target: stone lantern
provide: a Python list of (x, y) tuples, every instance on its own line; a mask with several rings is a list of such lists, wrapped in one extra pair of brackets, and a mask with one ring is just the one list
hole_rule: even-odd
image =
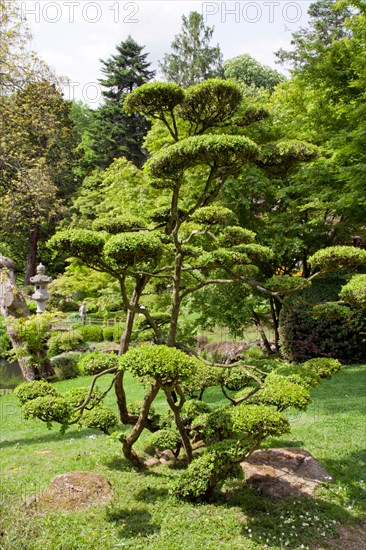
[(31, 297), (37, 302), (37, 313), (41, 313), (45, 312), (46, 301), (48, 300), (50, 296), (47, 291), (48, 284), (52, 281), (52, 277), (45, 276), (45, 268), (41, 263), (37, 267), (37, 274), (29, 279), (35, 286), (35, 292)]

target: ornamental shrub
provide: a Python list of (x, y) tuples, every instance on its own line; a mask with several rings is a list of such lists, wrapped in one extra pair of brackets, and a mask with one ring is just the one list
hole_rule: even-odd
[(231, 406), (222, 406), (209, 413), (202, 414), (196, 417), (192, 423), (192, 429), (195, 433), (199, 434), (207, 441), (220, 441), (232, 437), (233, 433), (231, 414)]
[(111, 429), (119, 423), (116, 416), (109, 408), (99, 405), (90, 410), (85, 410), (80, 420), (80, 424), (84, 427), (90, 428), (99, 429), (105, 434), (109, 434)]
[(228, 389), (232, 391), (238, 391), (244, 387), (248, 385), (251, 380), (248, 374), (244, 369), (239, 367), (231, 368), (225, 370), (222, 375), (222, 382), (224, 386)]
[(113, 326), (106, 326), (102, 328), (103, 334), (103, 339), (107, 341), (112, 342), (114, 341), (114, 335), (115, 327)]
[(52, 422), (59, 422), (63, 427), (63, 431), (65, 430), (72, 416), (72, 408), (70, 404), (63, 396), (46, 395), (42, 397), (38, 397), (27, 402), (23, 405), (22, 410), (26, 419), (31, 418), (37, 418), (46, 423), (49, 430), (52, 426)]
[(63, 380), (75, 378), (80, 376), (80, 370), (78, 366), (78, 361), (80, 357), (80, 352), (66, 352), (65, 353), (55, 356), (51, 358), (51, 362), (55, 375), (56, 379), (60, 381)]
[(106, 353), (98, 351), (84, 353), (79, 362), (79, 367), (82, 373), (86, 375), (94, 375), (111, 368), (119, 368), (119, 357), (114, 354)]
[(272, 405), (280, 411), (282, 411), (290, 407), (293, 407), (300, 410), (305, 410), (310, 402), (310, 396), (309, 391), (302, 386), (289, 380), (288, 377), (275, 373), (270, 373), (266, 379), (264, 388), (252, 397), (251, 401), (261, 403), (268, 405)]
[(233, 476), (238, 477), (242, 476), (242, 471), (239, 465), (233, 461), (238, 458), (235, 455), (235, 442), (230, 442), (227, 441), (213, 445), (204, 451), (202, 455), (195, 459), (181, 475), (175, 483), (170, 486), (170, 493), (183, 500), (194, 502), (206, 501), (211, 495), (214, 489), (225, 481), (226, 477)]
[(304, 362), (303, 367), (311, 369), (314, 372), (322, 379), (330, 379), (334, 374), (340, 370), (342, 364), (338, 360), (329, 358), (315, 358)]
[(322, 381), (320, 376), (315, 371), (304, 364), (296, 365), (298, 364), (284, 364), (275, 370), (275, 373), (286, 377), (290, 381), (303, 386), (304, 388), (309, 389), (318, 386)]
[[(280, 317), (280, 337), (281, 349), (286, 358), (297, 363), (302, 363), (312, 358), (323, 357), (334, 358), (345, 364), (366, 362), (366, 340), (364, 336), (366, 332), (366, 309), (350, 307), (346, 316), (344, 306), (337, 311), (333, 306), (332, 311), (327, 308), (320, 309), (318, 306), (314, 312), (312, 306), (297, 308), (283, 308)], [(314, 280), (312, 285), (304, 290), (300, 295), (308, 302), (318, 304), (322, 302), (329, 302), (338, 300), (342, 285), (346, 284), (347, 276), (345, 272), (340, 271)]]
[(289, 432), (290, 428), (288, 420), (278, 411), (271, 407), (261, 404), (252, 404), (242, 403), (231, 409), (232, 429), (234, 433), (241, 434), (246, 434), (253, 443), (259, 445), (263, 439), (269, 436), (278, 436)]
[[(78, 388), (72, 388), (63, 394), (63, 396), (72, 407), (74, 409), (82, 405), (85, 399), (88, 394), (89, 388), (85, 387), (80, 387)], [(94, 388), (89, 402), (86, 408), (90, 409), (97, 405), (100, 401), (102, 395), (98, 389)]]
[(103, 330), (101, 326), (95, 325), (86, 325), (82, 326), (77, 328), (79, 329), (81, 333), (85, 342), (101, 342), (103, 339)]
[(203, 414), (211, 412), (211, 407), (207, 404), (199, 400), (192, 399), (185, 402), (182, 408), (181, 413), (181, 417), (184, 424), (189, 427), (196, 418)]
[(54, 397), (58, 397), (59, 395), (57, 391), (50, 382), (42, 381), (33, 381), (31, 382), (24, 382), (15, 388), (14, 393), (19, 400), (22, 405), (32, 400), (42, 397), (49, 396)]
[(352, 277), (342, 288), (340, 293), (340, 297), (349, 304), (361, 307), (366, 309), (366, 274), (357, 274)]
[(181, 440), (178, 434), (174, 431), (167, 429), (163, 429), (153, 433), (147, 440), (144, 446), (144, 451), (151, 455), (157, 455), (165, 450), (170, 450), (173, 452), (174, 456), (178, 456), (179, 451), (181, 447)]
[(137, 348), (132, 348), (119, 358), (121, 370), (128, 370), (138, 377), (144, 379), (156, 378), (163, 384), (173, 385), (175, 383), (188, 381), (197, 368), (197, 360), (190, 357), (180, 350), (164, 345), (145, 345)]
[(84, 343), (84, 339), (81, 330), (72, 330), (65, 332), (54, 332), (51, 336), (48, 341), (48, 353), (50, 357), (55, 356), (67, 351), (72, 351), (78, 349)]

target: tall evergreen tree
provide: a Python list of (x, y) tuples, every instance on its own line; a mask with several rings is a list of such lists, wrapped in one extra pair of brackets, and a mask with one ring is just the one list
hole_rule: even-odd
[(174, 82), (185, 88), (191, 85), (199, 83), (209, 78), (223, 77), (222, 60), (222, 56), (219, 45), (214, 46), (210, 46), (214, 28), (205, 26), (202, 15), (197, 12), (192, 12), (187, 16), (182, 15), (182, 26), (181, 33), (176, 35), (171, 45), (172, 53), (164, 55), (163, 61), (158, 63), (167, 82)]
[(310, 18), (308, 28), (302, 28), (298, 31), (292, 34), (291, 45), (294, 47), (292, 51), (281, 49), (275, 53), (279, 63), (283, 64), (288, 63), (296, 69), (310, 65), (322, 55), (322, 52), (331, 46), (333, 42), (350, 36), (350, 31), (346, 24), (347, 19), (352, 16), (352, 9), (336, 0), (317, 0), (308, 8), (308, 14)]
[(93, 148), (97, 156), (97, 163), (101, 168), (105, 168), (116, 158), (124, 156), (140, 168), (147, 157), (142, 148), (143, 139), (149, 128), (149, 122), (140, 115), (127, 115), (123, 109), (124, 102), (128, 94), (137, 87), (147, 82), (153, 78), (155, 72), (149, 70), (150, 64), (146, 59), (148, 54), (142, 52), (145, 46), (141, 46), (130, 36), (116, 47), (118, 52), (105, 61), (101, 60), (103, 66), (102, 71), (104, 78), (100, 80), (103, 90), (104, 103), (96, 112), (93, 144)]

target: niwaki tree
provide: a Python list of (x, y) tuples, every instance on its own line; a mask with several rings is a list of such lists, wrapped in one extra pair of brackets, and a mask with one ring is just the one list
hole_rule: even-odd
[[(139, 468), (144, 464), (133, 447), (145, 428), (153, 431), (164, 426), (152, 413), (152, 404), (159, 390), (164, 393), (171, 415), (168, 427), (171, 445), (184, 448), (188, 462), (194, 461), (173, 491), (181, 497), (196, 500), (207, 498), (215, 486), (229, 474), (243, 458), (258, 448), (267, 436), (285, 433), (289, 425), (281, 412), (292, 405), (304, 410), (309, 402), (308, 388), (297, 371), (294, 380), (285, 373), (269, 373), (270, 368), (247, 363), (235, 365), (242, 393), (234, 396), (225, 392), (230, 405), (219, 411), (204, 410), (204, 405), (188, 404), (184, 387), (193, 383), (200, 370), (209, 367), (220, 376), (224, 366), (199, 359), (179, 335), (179, 320), (183, 302), (198, 290), (213, 284), (231, 284), (238, 281), (266, 294), (286, 295), (295, 289), (270, 290), (258, 277), (262, 265), (272, 260), (271, 250), (256, 243), (254, 233), (237, 225), (232, 211), (216, 204), (220, 192), (246, 163), (298, 163), (313, 159), (317, 150), (304, 143), (275, 144), (259, 146), (243, 134), (243, 120), (250, 120), (239, 89), (230, 82), (210, 80), (184, 90), (176, 84), (158, 83), (143, 85), (131, 93), (126, 101), (126, 109), (149, 117), (165, 146), (152, 154), (143, 171), (158, 195), (151, 209), (138, 215), (95, 218), (92, 230), (65, 230), (56, 234), (49, 243), (53, 248), (76, 258), (93, 269), (109, 273), (119, 281), (122, 297), (127, 313), (125, 330), (121, 340), (119, 365), (105, 369), (102, 362), (89, 389), (76, 409), (80, 416), (90, 403), (97, 379), (106, 374), (112, 374), (121, 422), (133, 426), (127, 435), (120, 434), (124, 456)], [(153, 279), (170, 286), (169, 326), (162, 328), (157, 315), (144, 305), (144, 292)], [(153, 332), (155, 345), (128, 349), (136, 314), (142, 314)], [(128, 369), (147, 386), (146, 396), (137, 411), (128, 406), (124, 377)], [(345, 262), (366, 263), (366, 252), (351, 260), (347, 251), (332, 250), (316, 261), (326, 263), (343, 257)], [(27, 407), (27, 414), (39, 417), (43, 404), (48, 413), (48, 421), (52, 421), (52, 409), (47, 398), (39, 397)], [(204, 441), (205, 450), (199, 458), (195, 458), (191, 442), (198, 437)], [(166, 428), (155, 433), (153, 446), (159, 446), (159, 436), (167, 442)], [(61, 422), (66, 425), (73, 419), (67, 409)], [(340, 367), (337, 362), (328, 366), (331, 372)]]

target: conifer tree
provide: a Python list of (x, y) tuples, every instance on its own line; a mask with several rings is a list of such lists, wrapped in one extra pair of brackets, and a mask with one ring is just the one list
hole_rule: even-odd
[(219, 45), (214, 46), (210, 46), (214, 28), (205, 26), (202, 15), (197, 12), (192, 12), (187, 16), (182, 15), (182, 29), (180, 34), (176, 35), (171, 45), (172, 53), (164, 55), (163, 61), (159, 63), (160, 67), (165, 78), (169, 82), (174, 82), (185, 88), (203, 81), (209, 78), (223, 77), (222, 60), (222, 56)]
[(149, 128), (149, 124), (143, 115), (127, 115), (123, 110), (124, 101), (129, 93), (137, 87), (153, 79), (154, 71), (149, 70), (150, 64), (146, 59), (148, 54), (142, 52), (145, 46), (141, 46), (130, 36), (116, 47), (117, 52), (105, 61), (101, 60), (103, 66), (102, 71), (104, 78), (100, 80), (103, 90), (104, 103), (97, 111), (95, 117), (93, 148), (97, 156), (97, 164), (104, 169), (116, 158), (124, 156), (136, 165), (141, 167), (146, 157), (142, 147), (142, 142)]

